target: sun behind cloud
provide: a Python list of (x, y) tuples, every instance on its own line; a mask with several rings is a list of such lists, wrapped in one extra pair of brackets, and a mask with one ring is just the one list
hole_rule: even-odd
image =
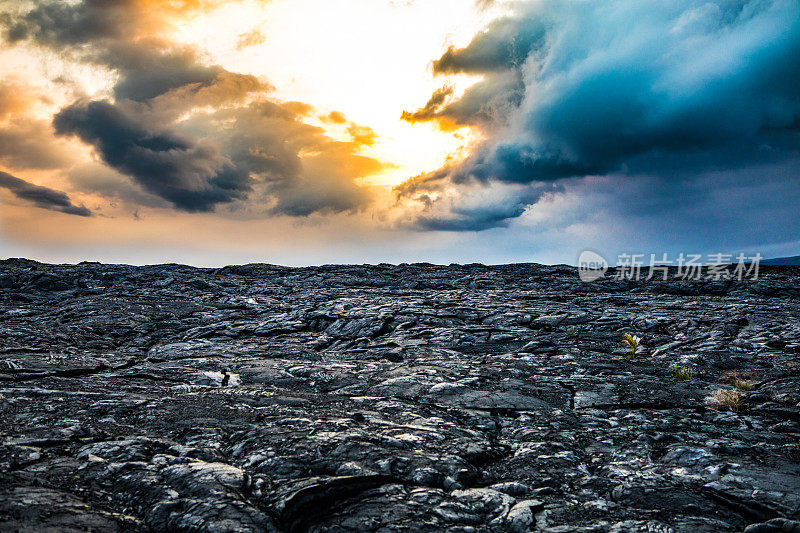
[[(370, 183), (394, 185), (420, 172), (441, 166), (448, 156), (474, 140), (468, 127), (451, 134), (432, 124), (412, 125), (402, 119), (402, 112), (414, 106), (441, 83), (430, 67), (431, 58), (451, 44), (467, 44), (473, 33), (501, 10), (480, 10), (469, 2), (450, 0), (403, 2), (364, 0), (333, 2), (322, 0), (275, 0), (267, 3), (249, 2), (232, 3), (184, 23), (176, 35), (179, 40), (202, 48), (216, 62), (232, 70), (266, 77), (275, 87), (274, 95), (282, 99), (309, 102), (322, 112), (340, 111), (354, 122), (371, 128), (376, 134), (375, 142), (363, 148), (362, 153), (393, 164), (370, 179)], [(477, 81), (479, 76), (454, 76), (451, 81), (460, 92)], [(240, 46), (242, 35), (259, 35), (264, 37), (246, 47)], [(345, 139), (335, 127), (319, 123), (334, 136)]]

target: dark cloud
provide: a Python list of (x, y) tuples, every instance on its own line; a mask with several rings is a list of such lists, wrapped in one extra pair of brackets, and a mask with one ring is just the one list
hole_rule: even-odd
[(299, 182), (294, 182), (291, 186), (284, 189), (281, 194), (277, 196), (278, 201), (270, 210), (272, 214), (304, 217), (317, 213), (335, 213), (356, 211), (371, 201), (371, 196), (367, 190), (344, 180), (328, 180), (322, 179), (309, 180), (305, 179)]
[(114, 97), (142, 102), (176, 89), (189, 86), (194, 91), (220, 83), (232, 90), (231, 82), (239, 84), (239, 90), (233, 93), (270, 89), (252, 76), (232, 73), (217, 65), (207, 65), (202, 62), (193, 48), (174, 45), (164, 40), (159, 31), (167, 22), (164, 18), (171, 13), (201, 8), (216, 2), (183, 1), (163, 3), (138, 0), (85, 0), (71, 4), (62, 2), (42, 2), (26, 13), (7, 22), (7, 38), (13, 42), (27, 39), (39, 45), (70, 54), (77, 59), (96, 63), (116, 70), (120, 77), (114, 87)]
[(447, 85), (434, 92), (424, 107), (421, 108), (415, 112), (404, 111), (401, 116), (402, 119), (413, 123), (413, 122), (429, 120), (436, 117), (437, 113), (444, 104), (448, 97), (453, 94), (453, 86)]
[(425, 106), (414, 112), (404, 111), (401, 116), (402, 119), (412, 123), (418, 122), (437, 121), (443, 129), (465, 126), (476, 126), (486, 129), (492, 129), (507, 122), (509, 113), (521, 103), (524, 92), (524, 86), (520, 74), (515, 71), (498, 72), (471, 86), (459, 98), (454, 98), (452, 87), (446, 86), (434, 92)]
[[(207, 105), (239, 100), (248, 93), (271, 90), (271, 86), (263, 83), (254, 76), (230, 72), (217, 65), (207, 65), (202, 62), (193, 48), (174, 46), (166, 46), (161, 40), (144, 40), (115, 42), (107, 48), (97, 51), (90, 55), (93, 60), (117, 71), (120, 76), (112, 91), (117, 99), (127, 99), (138, 102), (144, 102), (172, 92), (178, 93), (184, 104)], [(198, 100), (197, 96), (206, 96)]]
[(86, 0), (75, 4), (63, 2), (41, 2), (25, 14), (9, 21), (6, 25), (7, 38), (13, 42), (25, 39), (31, 39), (46, 46), (59, 47), (74, 45), (105, 39), (131, 38), (135, 36), (135, 18), (130, 17), (136, 4), (134, 0)]
[(316, 212), (332, 213), (357, 211), (370, 203), (373, 198), (368, 188), (355, 185), (351, 176), (371, 175), (388, 166), (370, 157), (353, 154), (360, 145), (356, 143), (332, 141), (325, 137), (317, 137), (316, 142), (309, 145), (317, 147), (317, 152), (312, 156), (303, 159), (303, 173), (298, 178), (278, 185), (275, 192), (279, 202), (271, 209), (274, 214), (285, 214), (295, 216), (306, 216)]
[(7, 17), (4, 24), (7, 38), (13, 42), (26, 39), (30, 39), (42, 45), (58, 48), (102, 41), (105, 46), (110, 41), (129, 41), (142, 37), (163, 35), (175, 17), (204, 11), (223, 4), (224, 0), (84, 0), (72, 2), (53, 0), (36, 1), (32, 8), (18, 16)]
[[(198, 117), (187, 125), (192, 129), (216, 132), (223, 150), (239, 167), (244, 168), (258, 179), (258, 188), (275, 203), (268, 211), (274, 215), (306, 216), (316, 212), (340, 212), (357, 210), (372, 201), (368, 190), (355, 184), (352, 177), (374, 174), (387, 165), (370, 157), (355, 154), (366, 139), (350, 142), (341, 142), (330, 139), (321, 128), (314, 127), (297, 120), (295, 104), (262, 101), (243, 108), (224, 109), (212, 114)], [(369, 136), (369, 131), (361, 131), (362, 135)]]
[(512, 219), (519, 217), (525, 213), (529, 206), (544, 194), (563, 190), (560, 186), (552, 184), (499, 184), (492, 187), (481, 184), (464, 184), (458, 187), (449, 187), (441, 181), (441, 177), (437, 172), (429, 175), (422, 175), (401, 185), (402, 189), (397, 191), (401, 196), (413, 196), (419, 208), (411, 219), (403, 220), (400, 225), (417, 229), (437, 231), (482, 231), (490, 229), (507, 227)]
[(95, 101), (86, 103), (77, 103), (64, 109), (53, 118), (56, 132), (61, 135), (74, 135), (95, 148), (105, 163), (123, 173), (131, 176), (145, 189), (172, 202), (177, 208), (192, 212), (213, 210), (216, 204), (244, 198), (247, 192), (251, 190), (251, 180), (248, 174), (230, 163), (211, 146), (167, 130), (150, 131), (133, 116), (107, 101)]
[(501, 227), (507, 227), (511, 218), (519, 217), (524, 212), (526, 205), (519, 202), (502, 205), (477, 207), (469, 209), (456, 206), (448, 216), (441, 217), (422, 215), (418, 217), (416, 224), (418, 228), (429, 231), (481, 231)]
[[(116, 73), (112, 100), (76, 101), (53, 116), (53, 125), (59, 136), (73, 136), (93, 147), (102, 162), (116, 171), (104, 175), (78, 176), (71, 180), (111, 199), (155, 203), (148, 193), (167, 201), (181, 211), (210, 212), (227, 203), (231, 209), (255, 213), (306, 216), (315, 212), (338, 212), (359, 209), (371, 200), (371, 194), (353, 181), (384, 167), (379, 161), (356, 154), (360, 147), (376, 143), (375, 131), (342, 118), (352, 142), (336, 143), (320, 129), (303, 123), (301, 118), (312, 113), (311, 105), (300, 102), (278, 102), (267, 99), (272, 86), (254, 76), (232, 72), (204, 61), (196, 49), (167, 41), (174, 16), (222, 4), (220, 0), (179, 0), (167, 2), (144, 0), (83, 0), (71, 3), (44, 1), (25, 12), (3, 19), (7, 38), (48, 48), (75, 61), (104, 67)], [(119, 182), (119, 192), (111, 192), (112, 180), (124, 176), (134, 183)], [(340, 117), (333, 112), (328, 118), (335, 123)]]
[(435, 192), (440, 190), (448, 183), (447, 179), (452, 171), (450, 167), (446, 166), (435, 171), (418, 175), (408, 179), (394, 187), (394, 191), (401, 197), (409, 197), (428, 192)]
[[(449, 49), (434, 65), (434, 72), (483, 74), (485, 79), (455, 100), (437, 91), (425, 107), (405, 118), (481, 125), (487, 138), (462, 161), (416, 179), (397, 190), (401, 196), (426, 195), (427, 190), (503, 183), (518, 184), (555, 182), (580, 176), (636, 174), (691, 177), (707, 171), (722, 171), (797, 159), (800, 138), (796, 128), (800, 114), (800, 4), (793, 0), (691, 0), (642, 2), (625, 0), (598, 3), (557, 0), (549, 2), (531, 2), (515, 16), (494, 21), (464, 49)], [(495, 118), (487, 122), (486, 105), (490, 98), (508, 104), (492, 107)], [(518, 216), (517, 201), (511, 197), (508, 216)], [(456, 200), (450, 209), (454, 220), (461, 220)]]
[(63, 192), (30, 183), (5, 172), (0, 171), (0, 187), (4, 188), (10, 191), (18, 198), (32, 202), (36, 206), (41, 208), (83, 217), (88, 217), (92, 216), (92, 212), (84, 206), (77, 206), (72, 203), (67, 195)]
[(494, 21), (486, 28), (475, 36), (467, 47), (459, 49), (452, 46), (437, 60), (433, 62), (434, 74), (450, 74), (461, 73), (478, 74), (496, 72), (521, 67), (531, 53), (542, 47), (545, 41), (545, 22), (541, 18), (527, 17), (505, 17)]
[(123, 75), (114, 87), (115, 98), (123, 98), (140, 102), (148, 100), (178, 88), (190, 85), (198, 87), (209, 87), (224, 70), (218, 66), (208, 66), (198, 63), (195, 54), (189, 50), (181, 51), (162, 50), (148, 47), (134, 46), (136, 47), (118, 47), (107, 55), (107, 64), (115, 68)]

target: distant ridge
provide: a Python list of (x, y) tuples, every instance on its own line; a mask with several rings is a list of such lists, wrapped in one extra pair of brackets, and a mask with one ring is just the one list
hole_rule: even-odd
[(792, 256), (762, 260), (759, 262), (764, 265), (777, 265), (796, 266), (800, 266), (800, 255), (796, 256)]

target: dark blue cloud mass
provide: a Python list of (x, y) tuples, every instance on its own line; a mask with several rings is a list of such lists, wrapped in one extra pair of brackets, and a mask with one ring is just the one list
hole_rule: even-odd
[[(798, 160), (800, 145), (800, 3), (795, 0), (630, 0), (584, 1), (552, 0), (525, 3), (515, 14), (492, 23), (463, 48), (450, 48), (434, 64), (434, 72), (480, 74), (484, 79), (459, 98), (438, 92), (424, 108), (406, 115), (407, 120), (437, 120), (445, 124), (480, 124), (487, 138), (462, 161), (413, 179), (398, 188), (398, 195), (406, 198), (448, 188), (491, 187), (498, 183), (538, 184), (599, 175), (643, 175), (689, 179), (694, 175)], [(464, 213), (450, 195), (446, 206), (427, 205), (420, 224), (427, 227), (438, 216), (442, 226), (452, 219), (471, 230), (497, 226), (497, 218), (475, 210), (475, 225), (464, 224)], [(510, 219), (523, 213), (519, 207), (508, 210)], [(496, 205), (486, 206), (489, 214), (501, 212)], [(510, 198), (512, 208), (520, 202)]]
[(248, 173), (238, 169), (226, 161), (213, 147), (165, 130), (154, 132), (146, 128), (135, 116), (128, 114), (117, 106), (105, 101), (93, 101), (86, 103), (76, 103), (60, 111), (53, 120), (56, 133), (62, 135), (75, 135), (95, 148), (106, 163), (121, 172), (132, 176), (147, 190), (172, 202), (176, 207), (188, 211), (208, 211), (216, 204), (242, 198), (251, 189), (251, 179)]
[(31, 202), (36, 206), (45, 209), (83, 217), (92, 217), (92, 213), (87, 207), (74, 205), (66, 193), (46, 187), (33, 184), (5, 172), (0, 171), (0, 187), (11, 191), (16, 197)]

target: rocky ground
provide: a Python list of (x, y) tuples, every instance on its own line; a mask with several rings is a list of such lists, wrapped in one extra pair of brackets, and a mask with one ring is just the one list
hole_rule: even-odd
[[(800, 267), (765, 267), (759, 281), (579, 281), (573, 267), (421, 265), (337, 266), (297, 269), (260, 265), (199, 269), (175, 265), (144, 267), (98, 265), (54, 266), (11, 259), (0, 264), (0, 531), (548, 531), (800, 531), (800, 335)], [(630, 361), (619, 342), (625, 332), (640, 336), (645, 347)], [(719, 388), (729, 393), (714, 405), (707, 400)], [(675, 362), (694, 379), (672, 375)]]

